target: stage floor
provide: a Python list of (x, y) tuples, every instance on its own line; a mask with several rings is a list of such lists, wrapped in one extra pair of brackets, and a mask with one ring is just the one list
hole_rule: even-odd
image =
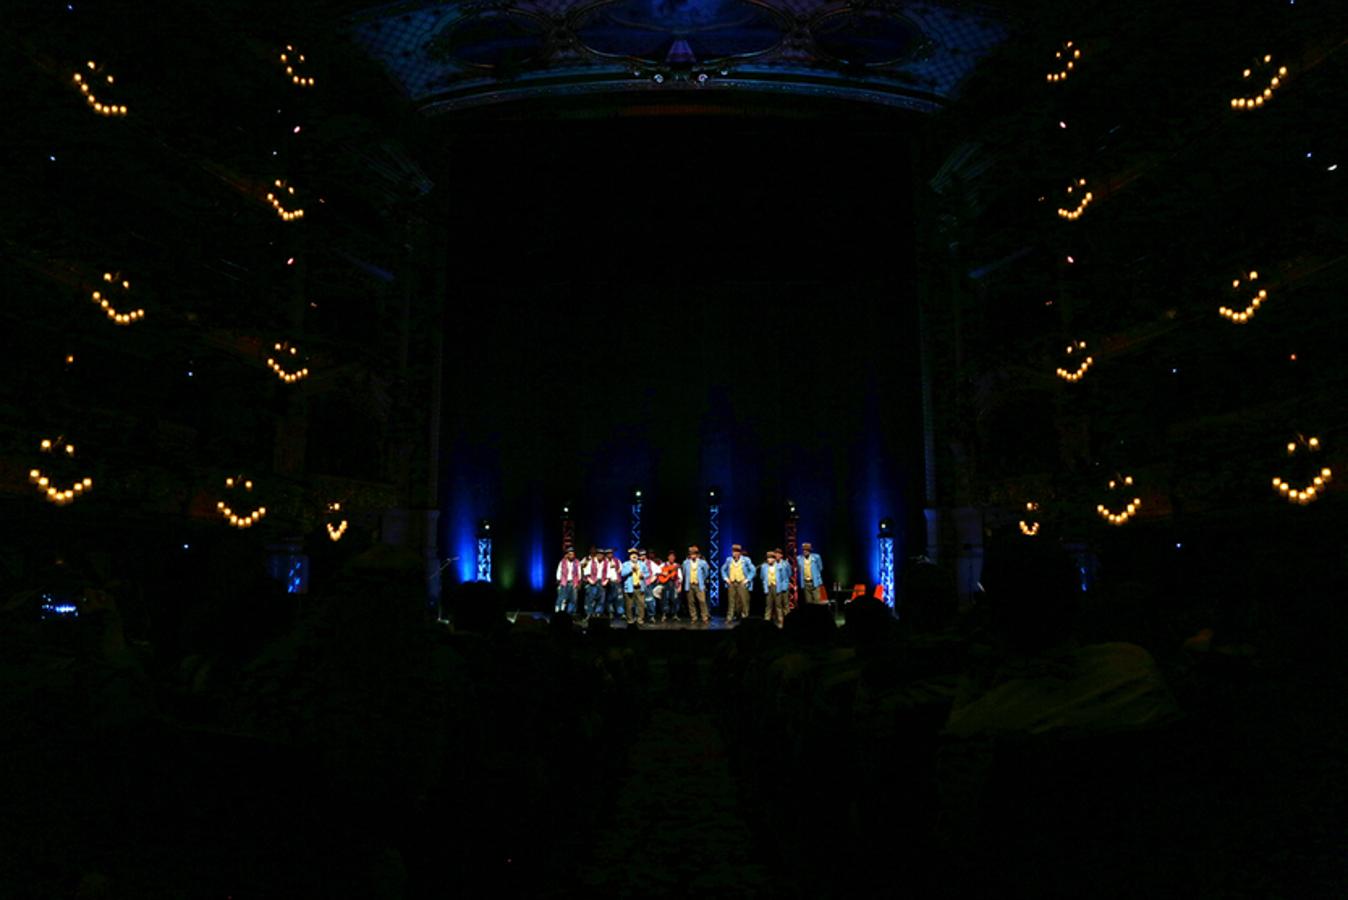
[[(609, 618), (610, 628), (624, 630), (630, 627), (643, 631), (656, 632), (720, 632), (732, 630), (740, 625), (741, 619), (727, 624), (724, 617), (713, 616), (707, 624), (693, 623), (685, 619), (663, 622), (649, 622), (638, 626), (634, 625), (630, 626), (621, 618)], [(552, 613), (516, 611), (508, 614), (509, 620), (514, 623), (522, 619), (531, 619), (541, 622), (550, 622)], [(574, 617), (575, 624), (585, 628), (589, 621), (582, 617)], [(835, 610), (835, 621), (840, 627), (843, 623), (843, 618)]]

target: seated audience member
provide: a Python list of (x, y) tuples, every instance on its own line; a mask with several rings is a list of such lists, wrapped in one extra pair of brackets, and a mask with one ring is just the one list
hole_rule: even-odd
[[(1013, 896), (1035, 884), (1038, 896), (1082, 896), (1093, 877), (1092, 853), (1117, 853), (1115, 845), (1144, 800), (1137, 799), (1146, 790), (1148, 761), (1167, 756), (1167, 726), (1178, 718), (1178, 709), (1150, 653), (1127, 642), (1080, 646), (1073, 638), (1073, 623), (1080, 591), (1074, 564), (1053, 546), (1022, 547), (1012, 557), (989, 557), (983, 575), (993, 647), (983, 663), (963, 678), (946, 723), (936, 765), (939, 798), (936, 841), (948, 851), (966, 857), (968, 847), (977, 847), (978, 861), (964, 871), (966, 893), (1000, 889)], [(1049, 847), (1071, 843), (1070, 860), (1057, 867), (1042, 864)], [(1130, 840), (1151, 839), (1134, 833)]]
[(927, 557), (921, 556), (910, 560), (901, 574), (899, 615), (906, 628), (917, 633), (940, 629), (952, 623), (958, 611), (958, 597), (953, 578), (949, 573)]
[(1065, 553), (1050, 545), (1021, 548), (1003, 558), (990, 558), (982, 573), (992, 635), (1000, 646), (983, 673), (965, 682), (946, 727), (947, 735), (963, 737), (1000, 734), (1093, 734), (1144, 727), (1171, 719), (1177, 710), (1155, 662), (1147, 651), (1133, 644), (1109, 643), (1081, 647), (1072, 639), (1080, 592), (1075, 566)]

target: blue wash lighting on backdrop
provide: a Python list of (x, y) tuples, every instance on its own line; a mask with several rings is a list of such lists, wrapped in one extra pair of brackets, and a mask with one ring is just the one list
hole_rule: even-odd
[(528, 565), (530, 587), (535, 593), (543, 591), (545, 584), (545, 550), (544, 517), (540, 515), (532, 516), (532, 524), (530, 530), (530, 541)]
[(470, 460), (453, 470), (446, 498), (446, 508), (441, 517), (444, 531), (443, 556), (449, 571), (457, 574), (457, 580), (450, 576), (450, 582), (467, 583), (477, 580), (477, 536), (482, 523), (481, 512), (494, 506), (491, 496), (483, 489), (480, 468)]

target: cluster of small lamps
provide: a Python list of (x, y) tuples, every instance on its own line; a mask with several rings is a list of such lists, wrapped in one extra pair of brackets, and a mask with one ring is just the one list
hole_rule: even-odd
[(1065, 59), (1060, 70), (1046, 74), (1046, 82), (1055, 83), (1065, 80), (1074, 68), (1075, 61), (1081, 58), (1081, 49), (1075, 46), (1073, 41), (1068, 40), (1059, 51), (1055, 52), (1055, 59), (1061, 62)]
[[(1056, 371), (1057, 376), (1070, 383), (1075, 383), (1082, 378), (1093, 364), (1093, 357), (1088, 354), (1074, 371), (1059, 367)], [(1079, 350), (1085, 351), (1087, 345), (1085, 341), (1076, 341), (1066, 348), (1066, 353), (1070, 355)]]
[[(1287, 74), (1286, 66), (1280, 66), (1264, 88), (1252, 96), (1233, 97), (1230, 101), (1231, 108), (1244, 110), (1259, 108), (1272, 98), (1274, 92), (1282, 83)], [(1243, 71), (1242, 77), (1247, 80), (1253, 75), (1254, 69), (1248, 68)], [(1265, 55), (1262, 59), (1261, 65), (1271, 64), (1272, 55)]]
[[(1040, 524), (1038, 521), (1028, 522), (1023, 519), (1019, 521), (1019, 528), (1021, 533), (1026, 536), (1031, 537), (1038, 536), (1040, 529)], [(1036, 512), (1039, 508), (1039, 504), (1029, 500), (1025, 505), (1026, 513)]]
[[(276, 356), (270, 356), (267, 360), (268, 367), (276, 374), (279, 379), (288, 384), (292, 384), (302, 380), (310, 374), (310, 370), (306, 366), (292, 372), (286, 370)], [(283, 360), (287, 354), (292, 357), (298, 356), (297, 348), (283, 342), (274, 344), (274, 350)]]
[[(1058, 208), (1057, 212), (1060, 218), (1069, 221), (1074, 221), (1082, 216), (1087, 206), (1093, 201), (1093, 193), (1087, 190), (1079, 201), (1076, 207), (1072, 209)], [(1072, 194), (1076, 188), (1085, 186), (1086, 179), (1078, 179), (1075, 185), (1069, 185), (1066, 190), (1066, 194)]]
[[(1260, 307), (1263, 301), (1267, 299), (1267, 293), (1266, 289), (1260, 289), (1252, 299), (1249, 305), (1243, 310), (1236, 310), (1226, 306), (1219, 307), (1219, 314), (1223, 317), (1236, 324), (1243, 324), (1249, 321)], [(1252, 283), (1259, 278), (1257, 271), (1250, 271), (1246, 277), (1247, 281)], [(1232, 289), (1239, 289), (1242, 281), (1238, 278), (1233, 280)]]
[[(53, 484), (51, 477), (38, 468), (29, 471), (29, 479), (49, 502), (63, 507), (93, 488), (93, 480), (88, 476), (76, 481), (68, 488), (62, 489)], [(95, 76), (103, 74), (96, 62), (90, 59), (86, 64), (89, 74), (74, 72), (72, 80), (79, 89), (89, 107), (101, 116), (118, 117), (128, 115), (127, 105), (103, 103), (94, 92)], [(102, 289), (92, 291), (92, 299), (115, 324), (130, 325), (145, 318), (145, 309), (139, 308), (124, 312), (118, 310)], [(305, 57), (288, 44), (279, 59), (295, 86), (311, 87), (316, 83), (314, 77), (297, 74), (294, 67), (305, 62)], [(217, 509), (230, 525), (242, 529), (249, 528), (266, 516), (266, 507), (261, 507), (241, 517), (224, 500), (217, 502)], [(303, 208), (289, 210), (283, 206), (279, 191), (294, 196), (294, 189), (278, 178), (274, 183), (276, 190), (267, 194), (267, 199), (283, 221), (292, 221), (304, 218)], [(274, 357), (268, 359), (268, 364), (282, 381), (292, 383), (309, 376), (308, 367), (288, 373)], [(344, 518), (338, 525), (328, 523), (327, 529), (330, 539), (338, 542), (348, 529), (348, 522)], [(122, 290), (130, 291), (130, 282), (111, 272), (104, 272), (103, 281), (110, 285), (120, 284)], [(39, 446), (43, 453), (52, 454), (62, 439), (42, 439)], [(230, 476), (224, 484), (232, 490), (238, 483), (251, 492), (253, 482)], [(292, 356), (298, 355), (297, 349), (279, 343), (273, 348), (279, 353), (287, 352)], [(65, 443), (60, 447), (67, 457), (75, 457), (74, 444)], [(108, 85), (116, 83), (111, 73), (103, 76)], [(332, 511), (340, 511), (340, 502), (331, 505)], [(73, 363), (73, 355), (66, 355), (67, 364)]]
[[(235, 513), (225, 501), (218, 501), (217, 509), (230, 525), (242, 530), (251, 527), (263, 518), (267, 512), (266, 508), (260, 506), (251, 513), (241, 516)], [(234, 477), (227, 477), (225, 483), (227, 488), (233, 489), (237, 484), (241, 484), (247, 492), (253, 489), (253, 481)]]
[[(1272, 482), (1273, 488), (1291, 503), (1304, 506), (1318, 499), (1324, 487), (1332, 478), (1332, 469), (1325, 467), (1320, 469), (1319, 474), (1313, 477), (1310, 483), (1301, 488), (1295, 487), (1280, 477), (1273, 477)], [(1314, 452), (1320, 450), (1320, 440), (1316, 437), (1310, 437), (1304, 441), (1308, 450)], [(1289, 457), (1294, 456), (1298, 447), (1298, 442), (1288, 442), (1287, 451)]]
[[(1293, 504), (1306, 505), (1317, 499), (1332, 476), (1331, 468), (1325, 467), (1308, 484), (1301, 488), (1295, 487), (1281, 477), (1273, 477), (1272, 482), (1273, 489)], [(1286, 66), (1279, 66), (1266, 85), (1250, 96), (1233, 97), (1230, 101), (1231, 108), (1243, 110), (1259, 108), (1272, 99), (1274, 93), (1283, 83), (1288, 73)], [(1268, 296), (1267, 290), (1260, 288), (1243, 310), (1222, 305), (1218, 311), (1220, 315), (1235, 324), (1246, 324), (1255, 314)], [(1046, 82), (1056, 83), (1066, 79), (1082, 52), (1068, 40), (1055, 55), (1063, 68), (1046, 75)], [(1113, 525), (1123, 525), (1133, 518), (1141, 505), (1141, 498), (1134, 497), (1121, 512), (1112, 512), (1103, 504), (1096, 505), (1098, 514)], [(1078, 219), (1093, 200), (1093, 193), (1086, 191), (1074, 209), (1058, 208), (1059, 218), (1070, 221)], [(1057, 375), (1069, 382), (1076, 382), (1084, 376), (1093, 363), (1092, 356), (1086, 356), (1075, 371), (1058, 367)], [(1039, 522), (1019, 521), (1021, 534), (1034, 537), (1039, 531)], [(1243, 71), (1242, 78), (1247, 80), (1253, 77), (1258, 66), (1270, 66), (1273, 56), (1267, 53), (1256, 66)], [(1069, 355), (1086, 348), (1085, 341), (1076, 341), (1065, 350)], [(1303, 440), (1309, 451), (1318, 451), (1320, 444), (1317, 437)], [(1086, 184), (1085, 179), (1078, 179), (1077, 183), (1066, 188), (1069, 195)], [(1289, 442), (1286, 447), (1289, 457), (1295, 454), (1298, 446), (1297, 442)], [(1250, 271), (1243, 281), (1252, 283), (1258, 280), (1258, 272)], [(1035, 511), (1039, 506), (1032, 502), (1026, 502), (1026, 513)], [(1241, 289), (1242, 279), (1238, 278), (1232, 281), (1233, 290)], [(1122, 478), (1123, 486), (1132, 486), (1133, 478), (1129, 476)], [(1119, 486), (1119, 480), (1110, 480), (1109, 487), (1112, 491)]]
[[(128, 108), (124, 105), (102, 103), (93, 92), (91, 84), (93, 80), (92, 76), (87, 77), (82, 73), (77, 71), (73, 75), (73, 81), (79, 88), (86, 102), (92, 110), (101, 115), (112, 117), (126, 116)], [(95, 62), (90, 59), (86, 64), (91, 73), (98, 74), (99, 69)], [(106, 84), (114, 84), (114, 77), (110, 75), (105, 75)]]
[[(348, 529), (349, 523), (344, 517), (340, 522), (335, 525), (330, 522), (325, 523), (328, 536), (332, 542), (340, 541)], [(331, 513), (337, 513), (341, 511), (341, 503), (335, 501), (329, 504), (328, 511)]]
[[(1116, 513), (1111, 511), (1103, 504), (1097, 505), (1097, 513), (1107, 521), (1114, 525), (1119, 526), (1127, 523), (1136, 513), (1142, 502), (1139, 498), (1135, 498), (1127, 504), (1122, 512)], [(1120, 481), (1125, 486), (1130, 486), (1134, 483), (1132, 476), (1126, 476)], [(1120, 485), (1119, 480), (1110, 480), (1108, 489), (1113, 490)]]
[[(94, 290), (91, 296), (93, 301), (98, 304), (110, 320), (119, 325), (129, 325), (141, 320), (145, 317), (145, 311), (142, 307), (125, 312), (118, 311), (104, 294), (102, 290)], [(114, 286), (118, 283), (119, 276), (106, 271), (103, 275), (104, 282)], [(120, 280), (120, 287), (128, 292), (131, 284), (126, 280)]]
[(285, 68), (285, 73), (290, 77), (293, 84), (302, 87), (312, 87), (316, 80), (311, 76), (304, 76), (296, 73), (295, 65), (305, 63), (305, 56), (297, 51), (292, 45), (286, 45), (285, 51), (279, 54), (279, 59)]
[[(51, 476), (43, 473), (38, 467), (29, 471), (29, 480), (47, 500), (58, 506), (65, 506), (92, 488), (93, 483), (91, 478), (85, 477), (76, 481), (68, 488), (62, 489), (51, 483)], [(55, 440), (43, 439), (39, 445), (42, 452), (51, 454), (62, 441), (61, 437)], [(69, 443), (64, 443), (61, 449), (68, 458), (73, 458), (75, 454), (75, 447)]]
[(296, 193), (293, 186), (288, 186), (283, 179), (276, 179), (273, 184), (277, 191), (269, 191), (266, 196), (268, 201), (281, 219), (286, 222), (302, 219), (305, 211), (301, 208), (288, 210), (284, 207), (277, 192), (282, 191), (292, 196)]

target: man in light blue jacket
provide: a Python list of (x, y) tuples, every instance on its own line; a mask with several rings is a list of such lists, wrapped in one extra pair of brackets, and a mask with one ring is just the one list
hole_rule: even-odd
[(688, 556), (682, 567), (682, 583), (686, 591), (691, 622), (706, 624), (710, 622), (709, 610), (706, 598), (706, 589), (710, 575), (710, 568), (706, 560), (701, 558), (699, 548), (695, 545), (688, 547)]
[(760, 575), (766, 598), (764, 620), (775, 622), (779, 628), (783, 626), (789, 599), (790, 565), (785, 560), (778, 550), (767, 551), (764, 564), (760, 567)]
[(721, 570), (721, 576), (727, 587), (727, 609), (725, 619), (727, 625), (734, 621), (737, 616), (742, 619), (749, 616), (749, 592), (758, 570), (747, 555), (743, 555), (741, 545), (733, 544), (731, 556), (724, 561)]
[(639, 559), (639, 551), (633, 547), (629, 552), (629, 561), (622, 564), (621, 571), (623, 589), (625, 596), (625, 620), (627, 624), (644, 625), (645, 599), (650, 579), (650, 571), (646, 564)]
[(821, 556), (812, 552), (812, 545), (809, 541), (801, 544), (801, 552), (797, 560), (800, 583), (801, 598), (808, 603), (819, 603), (820, 588), (823, 583), (823, 566)]

